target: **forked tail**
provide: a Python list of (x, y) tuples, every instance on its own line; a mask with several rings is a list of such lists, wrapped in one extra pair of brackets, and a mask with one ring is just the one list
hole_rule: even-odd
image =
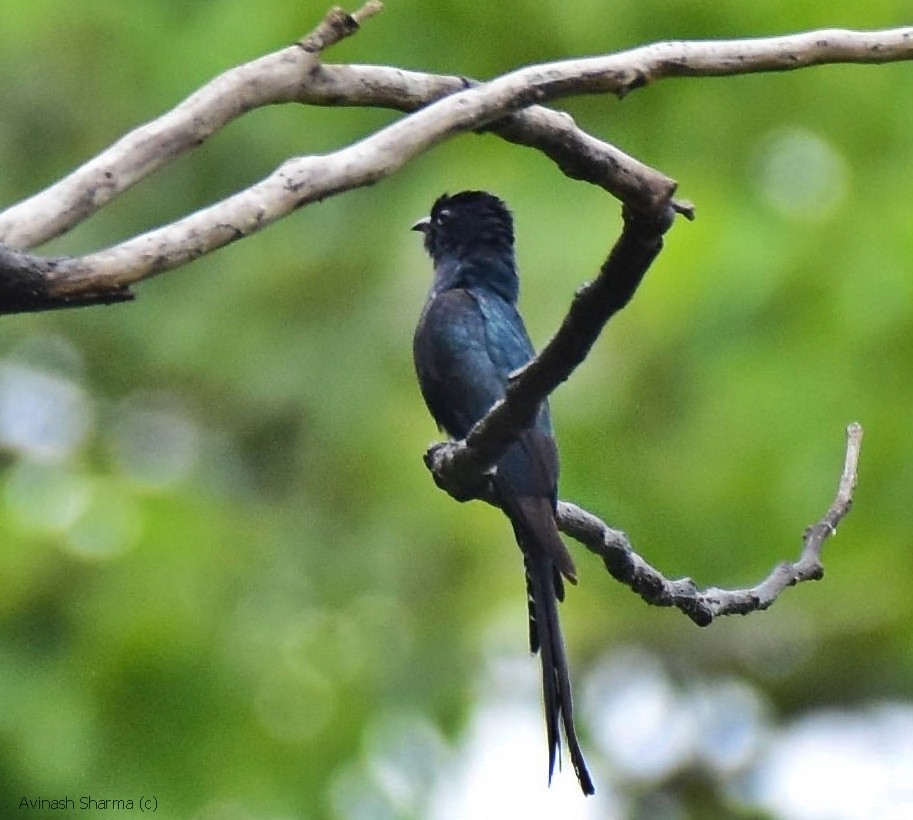
[[(573, 580), (573, 566), (561, 540), (547, 499), (537, 499), (545, 505), (522, 503), (528, 499), (520, 499), (512, 512), (522, 514), (511, 516), (518, 542), (524, 554), (529, 605), (530, 650), (540, 654), (549, 756), (549, 782), (560, 755), (562, 726), (573, 766), (584, 794), (593, 794), (595, 790), (579, 744), (574, 723), (571, 687), (565, 650), (558, 614), (558, 601), (564, 598), (564, 584), (562, 572)], [(554, 556), (565, 565), (570, 564), (570, 573), (565, 566), (560, 572)]]

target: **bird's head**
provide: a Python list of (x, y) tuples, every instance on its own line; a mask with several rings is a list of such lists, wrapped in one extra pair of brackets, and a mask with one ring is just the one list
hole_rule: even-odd
[(511, 214), (504, 202), (494, 195), (481, 191), (465, 191), (451, 196), (446, 194), (439, 197), (433, 204), (430, 215), (414, 224), (412, 229), (423, 232), (425, 246), (432, 258), (444, 253), (461, 255), (483, 247), (513, 253), (513, 222)]
[(504, 202), (492, 194), (481, 191), (465, 191), (452, 195), (444, 194), (435, 201), (429, 215), (415, 223), (412, 228), (423, 233), (425, 249), (433, 259), (437, 273), (449, 277), (459, 268), (461, 278), (472, 278), (471, 284), (486, 284), (500, 291), (506, 289), (505, 298), (516, 297), (516, 275), (514, 261), (514, 240), (512, 215)]

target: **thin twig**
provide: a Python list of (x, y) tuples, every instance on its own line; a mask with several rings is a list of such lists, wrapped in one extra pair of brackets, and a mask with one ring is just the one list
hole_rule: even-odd
[(297, 44), (305, 51), (312, 54), (319, 54), (343, 39), (356, 33), (364, 20), (379, 13), (383, 10), (383, 4), (374, 0), (370, 0), (365, 5), (351, 14), (338, 7), (332, 8), (314, 30), (299, 40)]
[(847, 443), (843, 470), (835, 499), (821, 520), (805, 530), (802, 553), (797, 561), (779, 563), (762, 582), (749, 589), (726, 590), (715, 587), (700, 590), (690, 578), (670, 580), (635, 553), (625, 533), (608, 526), (596, 516), (568, 502), (558, 502), (558, 522), (561, 530), (601, 557), (613, 577), (628, 586), (651, 605), (676, 607), (700, 626), (708, 626), (716, 617), (753, 612), (769, 608), (787, 587), (809, 580), (818, 580), (824, 575), (821, 554), (826, 539), (836, 534), (837, 526), (850, 511), (857, 479), (858, 463), (863, 434), (862, 426), (854, 422), (846, 428)]

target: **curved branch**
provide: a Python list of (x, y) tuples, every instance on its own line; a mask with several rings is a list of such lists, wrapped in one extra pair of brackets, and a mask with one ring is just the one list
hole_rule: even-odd
[(550, 63), (521, 69), (479, 86), (465, 80), (374, 66), (325, 66), (318, 51), (336, 40), (317, 36), (224, 73), (164, 116), (132, 132), (65, 179), (0, 214), (0, 242), (26, 249), (70, 229), (141, 179), (202, 142), (233, 119), (258, 106), (294, 101), (325, 105), (376, 105), (408, 111), (427, 106), (360, 142), (325, 156), (294, 158), (255, 186), (177, 222), (65, 265), (48, 288), (64, 296), (85, 290), (115, 289), (178, 266), (259, 229), (301, 206), (352, 188), (372, 184), (454, 134), (487, 127), (508, 139), (546, 152), (568, 175), (600, 185), (625, 201), (630, 207), (659, 215), (669, 204), (675, 188), (674, 181), (577, 128), (568, 116), (532, 104), (538, 101), (576, 94), (611, 93), (621, 96), (652, 81), (667, 77), (721, 75), (790, 69), (831, 62), (886, 62), (913, 58), (913, 28), (864, 33), (834, 30), (752, 40), (662, 43), (611, 55)]
[[(0, 213), (0, 242), (26, 250), (68, 231), (137, 183), (201, 144), (230, 122), (257, 107), (293, 102), (324, 106), (382, 107), (410, 113), (457, 92), (483, 87), (477, 81), (379, 66), (322, 64), (322, 50), (357, 31), (359, 22), (377, 11), (378, 4), (370, 2), (351, 17), (334, 8), (318, 26), (296, 44), (222, 73), (166, 114), (134, 130), (59, 182)], [(510, 142), (536, 148), (554, 160), (568, 176), (597, 184), (619, 198), (647, 209), (663, 206), (676, 190), (674, 181), (616, 148), (580, 130), (569, 115), (535, 105), (488, 127)], [(436, 115), (444, 118), (433, 141), (417, 147), (388, 169), (378, 168), (373, 178), (354, 182), (341, 190), (368, 184), (391, 173), (441, 139), (481, 125), (519, 105), (509, 101), (496, 104), (491, 116), (483, 111), (462, 125), (446, 122), (448, 111)], [(423, 127), (421, 121), (416, 125), (406, 123), (405, 130)], [(458, 112), (464, 105), (459, 101), (449, 107)], [(289, 211), (280, 209), (274, 218), (282, 217)], [(328, 189), (318, 199), (339, 191)], [(536, 96), (535, 89), (526, 89), (525, 94)], [(330, 162), (338, 153), (322, 158)]]
[[(489, 474), (493, 466), (519, 433), (530, 426), (543, 400), (583, 361), (608, 319), (627, 304), (662, 245), (662, 236), (670, 226), (674, 215), (670, 211), (664, 221), (650, 220), (639, 214), (626, 212), (622, 234), (600, 271), (599, 277), (579, 291), (558, 333), (528, 365), (512, 375), (503, 400), (494, 405), (463, 440), (433, 445), (425, 454), (425, 462), (438, 486), (460, 502), (478, 498), (499, 507)], [(820, 522), (806, 529), (803, 551), (798, 561), (780, 563), (765, 580), (750, 589), (728, 590), (712, 587), (701, 592), (690, 578), (670, 580), (634, 552), (625, 534), (608, 526), (594, 515), (570, 503), (559, 500), (557, 510), (558, 527), (602, 558), (609, 573), (653, 605), (677, 607), (700, 626), (706, 626), (719, 616), (748, 613), (768, 608), (788, 586), (822, 577), (821, 550), (851, 508), (863, 430), (856, 422), (848, 426), (845, 462), (836, 499)]]
[(602, 558), (610, 575), (628, 586), (650, 604), (678, 608), (699, 626), (709, 625), (717, 617), (748, 613), (769, 608), (786, 588), (802, 582), (822, 578), (824, 572), (821, 555), (825, 541), (836, 533), (839, 524), (851, 509), (857, 478), (858, 463), (863, 435), (862, 426), (853, 422), (846, 429), (847, 440), (844, 464), (835, 499), (821, 520), (806, 529), (803, 539), (803, 549), (797, 561), (779, 563), (764, 580), (752, 588), (729, 590), (711, 587), (701, 591), (690, 578), (670, 580), (634, 552), (625, 534), (608, 526), (594, 515), (568, 502), (558, 502), (558, 520), (560, 529)]
[[(600, 557), (611, 576), (628, 587), (650, 605), (677, 608), (699, 626), (709, 626), (716, 618), (737, 614), (744, 615), (769, 608), (787, 588), (805, 581), (822, 579), (824, 571), (821, 556), (826, 540), (836, 534), (838, 525), (851, 510), (864, 429), (857, 423), (851, 423), (846, 429), (847, 441), (843, 469), (834, 501), (820, 520), (805, 530), (802, 551), (798, 560), (778, 563), (765, 579), (751, 588), (727, 590), (712, 586), (701, 591), (691, 578), (669, 579), (637, 553), (625, 533), (611, 527), (595, 515), (570, 502), (558, 500), (556, 518), (560, 530)], [(470, 494), (457, 500), (482, 500), (494, 506), (500, 507), (492, 483), (485, 478), (480, 485), (477, 478)]]

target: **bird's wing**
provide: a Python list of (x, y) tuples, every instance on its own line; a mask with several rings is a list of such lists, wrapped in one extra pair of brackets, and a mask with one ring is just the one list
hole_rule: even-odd
[(479, 309), (484, 319), (484, 329), (489, 355), (495, 368), (502, 373), (505, 385), (509, 375), (529, 362), (534, 357), (534, 350), (521, 317), (515, 306), (493, 293), (480, 292), (476, 296)]
[[(515, 444), (505, 452), (498, 466), (516, 494), (551, 497), (554, 506), (559, 466), (558, 452), (554, 441), (547, 402), (543, 402), (534, 426), (522, 433)], [(479, 298), (480, 309), (484, 317), (488, 351), (494, 367), (501, 374), (505, 386), (511, 373), (526, 365), (535, 355), (523, 322), (514, 305), (499, 298), (484, 295)]]
[(434, 295), (425, 306), (414, 339), (414, 355), (421, 389), (426, 402), (437, 423), (453, 437), (461, 439), (504, 393), (506, 376), (493, 361), (485, 330), (485, 319), (476, 296), (467, 289), (450, 289)]

